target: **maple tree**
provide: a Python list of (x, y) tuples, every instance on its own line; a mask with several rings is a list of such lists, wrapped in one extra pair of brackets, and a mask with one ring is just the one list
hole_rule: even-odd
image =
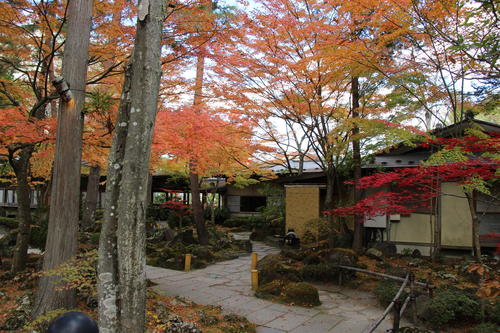
[[(49, 188), (54, 155), (55, 119), (59, 96), (55, 91), (51, 83), (61, 70), (61, 52), (65, 44), (66, 4), (57, 2), (40, 2), (23, 1), (15, 3), (5, 2), (0, 3), (0, 46), (2, 55), (0, 57), (0, 103), (4, 120), (2, 129), (4, 137), (2, 150), (16, 177), (18, 195), (20, 224), (19, 240), (12, 269), (21, 271), (26, 254), (31, 218), (29, 213), (30, 193), (34, 177), (45, 179), (45, 188)], [(125, 8), (125, 2), (114, 2), (112, 7), (110, 2), (102, 1), (95, 4), (96, 16), (91, 37), (88, 84), (105, 84), (109, 87), (116, 84), (117, 75), (120, 71), (119, 67), (129, 48), (130, 43), (127, 39), (132, 29), (123, 24), (130, 14)], [(100, 15), (111, 11), (114, 15)], [(91, 122), (87, 122), (87, 126), (94, 126)], [(92, 139), (88, 134), (87, 139)]]
[[(350, 47), (364, 47), (368, 38), (354, 38), (365, 28), (355, 20), (367, 21), (369, 17), (361, 7), (350, 7), (338, 1), (308, 1), (300, 2), (282, 0), (278, 1), (260, 1), (256, 9), (249, 14), (241, 13), (238, 20), (241, 24), (220, 45), (214, 58), (218, 65), (214, 70), (221, 79), (214, 83), (222, 100), (236, 105), (240, 112), (254, 120), (262, 129), (262, 135), (285, 161), (288, 169), (292, 169), (290, 161), (297, 159), (300, 165), (305, 159), (314, 162), (326, 175), (325, 207), (332, 208), (341, 201), (341, 196), (334, 194), (340, 184), (341, 176), (354, 160), (359, 174), (362, 150), (366, 139), (387, 130), (380, 123), (371, 121), (384, 116), (387, 109), (381, 104), (383, 100), (379, 90), (382, 77), (351, 57)], [(282, 122), (292, 140), (282, 141), (283, 136), (273, 129), (273, 123)]]
[(24, 269), (32, 220), (30, 210), (30, 185), (31, 179), (30, 160), (39, 145), (54, 137), (53, 127), (46, 127), (51, 122), (45, 120), (46, 110), (55, 108), (53, 102), (58, 96), (53, 94), (50, 82), (53, 77), (54, 58), (61, 47), (62, 26), (65, 20), (65, 7), (55, 3), (33, 3), (26, 0), (16, 5), (5, 1), (0, 4), (0, 46), (1, 50), (0, 63), (0, 97), (2, 104), (2, 154), (9, 163), (16, 177), (18, 200), (19, 230), (17, 237), (12, 270), (16, 272)]
[(361, 178), (356, 185), (360, 189), (373, 188), (377, 189), (389, 185), (398, 187), (394, 190), (382, 190), (359, 201), (352, 206), (337, 208), (326, 213), (341, 216), (359, 215), (366, 216), (375, 216), (393, 214), (410, 214), (421, 208), (429, 209), (432, 199), (446, 194), (441, 191), (441, 184), (447, 182), (458, 182), (461, 186), (469, 204), (472, 223), (472, 245), (475, 257), (480, 261), (481, 254), (479, 240), (479, 220), (473, 200), (473, 191), (479, 191), (486, 194), (490, 194), (489, 187), (500, 178), (498, 172), (500, 165), (498, 154), (500, 146), (500, 136), (492, 134), (479, 136), (469, 135), (459, 138), (431, 138), (422, 144), (426, 149), (431, 145), (441, 148), (426, 163), (414, 168), (402, 168), (393, 170), (389, 172), (382, 172)]
[(368, 31), (377, 33), (364, 34), (361, 39), (362, 43), (345, 44), (346, 52), (345, 57), (372, 71), (382, 75), (392, 90), (387, 96), (388, 107), (401, 110), (419, 120), (429, 131), (437, 124), (443, 125), (460, 122), (466, 118), (466, 111), (473, 106), (478, 97), (495, 95), (498, 79), (497, 56), (490, 50), (498, 45), (498, 20), (496, 16), (497, 6), (485, 2), (481, 4), (468, 1), (436, 0), (418, 2), (401, 0), (381, 1), (354, 0), (346, 3), (341, 7), (362, 8), (361, 12), (369, 13), (365, 20), (359, 20)]

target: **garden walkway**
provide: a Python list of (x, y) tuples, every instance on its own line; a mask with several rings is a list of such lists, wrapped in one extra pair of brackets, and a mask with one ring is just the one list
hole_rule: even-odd
[[(214, 264), (206, 268), (186, 272), (147, 266), (147, 277), (156, 284), (153, 288), (161, 294), (169, 296), (182, 296), (198, 304), (222, 306), (225, 313), (234, 313), (245, 316), (249, 321), (257, 325), (257, 333), (280, 333), (284, 332), (303, 333), (321, 333), (325, 332), (344, 333), (360, 333), (372, 321), (380, 316), (383, 310), (377, 304), (376, 300), (372, 294), (361, 291), (348, 289), (330, 285), (316, 285), (319, 290), (321, 305), (313, 308), (307, 308), (278, 304), (254, 297), (251, 289), (250, 278), (250, 256), (243, 256), (236, 259)], [(259, 259), (270, 253), (277, 253), (279, 250), (259, 242), (253, 242), (253, 251), (258, 254)], [(391, 327), (391, 321), (388, 317), (375, 332), (384, 332)], [(249, 239), (247, 233), (236, 234), (236, 237)]]

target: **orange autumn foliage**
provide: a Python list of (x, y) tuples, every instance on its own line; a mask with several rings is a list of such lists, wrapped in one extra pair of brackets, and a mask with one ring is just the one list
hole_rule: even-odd
[(239, 172), (246, 172), (251, 173), (255, 171), (254, 167), (253, 154), (262, 147), (253, 140), (251, 124), (245, 119), (233, 114), (221, 114), (205, 107), (202, 113), (197, 106), (185, 106), (175, 110), (161, 110), (157, 116), (157, 124), (153, 140), (153, 156), (157, 159), (162, 157), (183, 163), (185, 168), (190, 160), (198, 175), (217, 175), (224, 174), (231, 176)]

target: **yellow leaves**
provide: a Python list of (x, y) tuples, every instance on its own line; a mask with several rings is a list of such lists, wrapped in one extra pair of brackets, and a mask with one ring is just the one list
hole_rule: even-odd
[(468, 267), (467, 270), (468, 273), (476, 273), (482, 277), (485, 277), (485, 275), (489, 270), (487, 267), (482, 264), (473, 264)]
[(500, 282), (496, 280), (490, 280), (485, 282), (484, 282), (478, 290), (476, 294), (476, 295), (480, 297), (484, 297), (494, 299), (500, 296)]
[(491, 271), (490, 267), (480, 263), (469, 265), (466, 270), (468, 273), (480, 275), (481, 279), (481, 283), (476, 295), (480, 297), (491, 298), (493, 299), (500, 296), (500, 282), (496, 273)]

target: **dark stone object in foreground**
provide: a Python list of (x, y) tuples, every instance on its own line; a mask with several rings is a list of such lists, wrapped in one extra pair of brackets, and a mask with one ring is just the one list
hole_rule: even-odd
[(50, 324), (47, 333), (100, 333), (96, 322), (85, 314), (80, 312), (69, 312), (56, 317)]

